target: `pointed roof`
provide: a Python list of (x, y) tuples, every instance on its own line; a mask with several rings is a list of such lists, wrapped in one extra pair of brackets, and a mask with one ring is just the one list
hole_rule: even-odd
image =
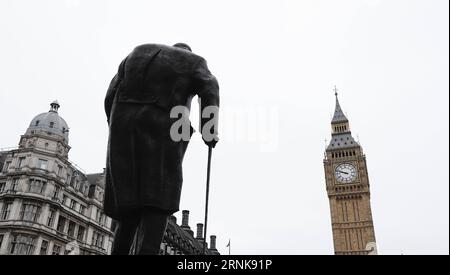
[(327, 148), (327, 150), (344, 149), (352, 148), (360, 146), (358, 142), (354, 140), (354, 139), (349, 131), (345, 133), (337, 134), (333, 135)]
[(338, 98), (337, 88), (336, 87), (334, 88), (336, 99), (336, 103), (334, 115), (331, 123), (333, 124), (337, 123), (348, 122), (348, 120), (341, 108)]
[[(327, 152), (329, 150), (344, 149), (358, 147), (360, 146), (358, 142), (353, 138), (350, 130), (347, 124), (347, 129), (343, 131), (334, 131), (332, 134), (332, 138), (327, 148)], [(334, 88), (336, 98), (336, 102), (335, 111), (331, 124), (346, 123), (348, 122), (348, 120), (341, 108), (338, 98), (337, 87)]]

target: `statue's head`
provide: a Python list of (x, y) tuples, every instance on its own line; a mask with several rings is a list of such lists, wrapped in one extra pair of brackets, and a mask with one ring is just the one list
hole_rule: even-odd
[(184, 43), (177, 43), (172, 46), (174, 47), (181, 48), (186, 50), (192, 52), (192, 51), (189, 45), (188, 45)]

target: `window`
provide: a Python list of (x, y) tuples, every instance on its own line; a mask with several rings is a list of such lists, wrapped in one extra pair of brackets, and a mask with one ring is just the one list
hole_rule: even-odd
[(82, 188), (82, 193), (86, 195), (88, 194), (88, 184), (84, 184)]
[(72, 199), (70, 203), (70, 208), (74, 210), (76, 206), (76, 201)]
[(75, 222), (71, 221), (69, 221), (68, 230), (68, 235), (73, 238), (75, 237), (75, 226), (76, 226)]
[(98, 197), (99, 201), (101, 201), (102, 202), (104, 198), (104, 194), (103, 191), (99, 191), (98, 193)]
[(61, 176), (61, 175), (63, 171), (63, 167), (60, 165), (58, 165), (57, 168), (57, 175), (60, 176)]
[(50, 122), (50, 126), (49, 124), (50, 128), (54, 128), (54, 122)]
[(66, 222), (66, 218), (62, 216), (59, 216), (57, 227), (57, 231), (64, 233), (65, 226)]
[(38, 159), (38, 161), (37, 168), (39, 169), (46, 170), (47, 168), (48, 161), (43, 159)]
[(102, 248), (103, 248), (104, 238), (104, 236), (97, 232), (94, 232), (92, 238), (92, 245)]
[(25, 157), (19, 157), (18, 164), (17, 163), (17, 168), (22, 168), (25, 162)]
[(5, 190), (6, 182), (0, 182), (0, 193), (3, 193)]
[(75, 181), (74, 189), (77, 190), (81, 189), (80, 188), (80, 181), (76, 180), (78, 181)]
[(42, 240), (40, 250), (40, 255), (47, 255), (48, 247), (48, 241), (44, 240)]
[(19, 178), (14, 178), (10, 189), (13, 191), (17, 191), (18, 187)]
[(11, 211), (12, 205), (12, 201), (8, 201), (3, 204), (2, 210), (0, 214), (0, 220), (7, 220), (9, 217)]
[(30, 182), (29, 188), (29, 192), (33, 193), (42, 194), (44, 190), (44, 187), (46, 183), (47, 182), (35, 179), (31, 179)]
[(6, 173), (9, 168), (11, 164), (11, 161), (7, 161), (5, 164), (4, 170)]
[(29, 235), (25, 235), (19, 234), (17, 235), (13, 235), (13, 238), (11, 239), (10, 248), (10, 254), (17, 255), (32, 255), (34, 251), (35, 247), (35, 237)]
[(77, 236), (77, 240), (81, 242), (85, 241), (84, 240), (85, 228), (83, 226), (79, 226)]
[(72, 186), (74, 186), (74, 183), (76, 179), (76, 173), (73, 173), (73, 174), (70, 181), (69, 185)]
[(111, 221), (110, 231), (115, 232), (118, 225), (116, 221), (114, 220)]
[(21, 208), (20, 215), (20, 219), (26, 221), (37, 222), (40, 216), (41, 210), (41, 206), (40, 206), (36, 204), (28, 203), (24, 203)]
[(35, 126), (38, 126), (40, 121), (38, 120), (35, 122)]
[(53, 247), (52, 255), (60, 255), (61, 247), (60, 245), (54, 244)]
[(60, 189), (61, 188), (57, 185), (54, 186), (53, 198), (59, 198)]
[(97, 223), (101, 223), (102, 219), (102, 212), (98, 209), (97, 208), (96, 219)]
[(91, 245), (94, 245), (95, 246), (97, 242), (98, 238), (98, 233), (94, 231), (92, 237)]
[(53, 227), (55, 216), (55, 212), (56, 214), (55, 210), (51, 209), (50, 208), (47, 220), (47, 226), (52, 227)]
[(105, 236), (101, 235), (99, 237), (98, 247), (99, 247), (103, 248), (104, 244), (104, 237)]
[(79, 213), (82, 213), (80, 214), (85, 215), (86, 206), (85, 208), (85, 206), (80, 204)]
[(3, 241), (4, 235), (0, 235), (0, 248), (1, 248)]

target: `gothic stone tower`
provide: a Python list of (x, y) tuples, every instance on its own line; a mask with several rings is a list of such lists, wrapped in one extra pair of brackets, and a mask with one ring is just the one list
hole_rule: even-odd
[(336, 103), (334, 116), (331, 123), (332, 129), (332, 139), (327, 148), (324, 161), (324, 165), (326, 181), (326, 187), (329, 199), (334, 243), (335, 255), (372, 255), (377, 254), (376, 243), (370, 203), (370, 188), (366, 160), (365, 156), (361, 147), (353, 138), (350, 129), (349, 123), (340, 106), (337, 95), (337, 90), (335, 87)]

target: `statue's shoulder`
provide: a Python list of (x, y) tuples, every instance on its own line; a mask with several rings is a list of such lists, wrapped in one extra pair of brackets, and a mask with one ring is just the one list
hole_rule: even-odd
[(192, 60), (204, 60), (204, 58), (194, 53), (178, 48), (171, 46), (160, 44), (143, 44), (134, 48), (133, 53), (138, 54), (142, 53), (153, 52), (158, 50), (162, 50), (165, 54), (167, 56), (176, 57), (180, 57)]
[(148, 51), (156, 49), (163, 49), (168, 50), (172, 47), (166, 45), (160, 44), (152, 44), (148, 43), (150, 44), (143, 44), (139, 45), (134, 48), (133, 52), (137, 52)]

